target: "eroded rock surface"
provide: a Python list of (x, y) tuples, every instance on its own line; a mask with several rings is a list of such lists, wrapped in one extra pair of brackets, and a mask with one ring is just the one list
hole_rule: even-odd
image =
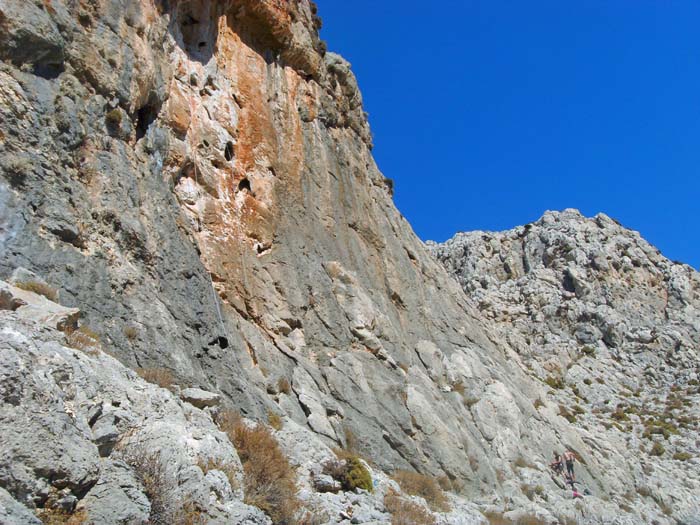
[[(184, 0), (0, 1), (0, 277), (8, 279), (18, 267), (27, 268), (56, 290), (61, 307), (80, 309), (82, 331), (97, 343), (83, 354), (61, 346), (64, 336), (38, 319), (25, 320), (12, 300), (2, 318), (2, 375), (5, 459), (0, 486), (29, 509), (56, 502), (66, 506), (102, 508), (101, 520), (140, 519), (146, 503), (115, 455), (129, 427), (147, 445), (160, 439), (176, 474), (173, 490), (201, 502), (213, 497), (211, 520), (267, 520), (240, 502), (242, 494), (194, 466), (194, 457), (203, 446), (235, 463), (235, 451), (213, 426), (201, 393), (187, 398), (205, 407), (204, 411), (140, 380), (123, 365), (172, 384), (172, 390), (198, 389), (256, 421), (278, 412), (327, 447), (352, 445), (373, 462), (377, 479), (401, 468), (451, 478), (462, 495), (484, 509), (508, 512), (528, 508), (551, 521), (577, 516), (582, 506), (592, 523), (614, 516), (671, 523), (657, 501), (647, 498), (634, 507), (620, 508), (621, 493), (635, 488), (641, 467), (623, 454), (625, 441), (572, 425), (558, 413), (557, 401), (523, 363), (518, 346), (471, 301), (415, 235), (391, 202), (391, 182), (378, 171), (371, 154), (371, 137), (358, 87), (347, 61), (323, 48), (315, 6), (306, 0)], [(550, 478), (546, 466), (553, 450), (570, 445), (587, 461), (578, 470), (594, 495), (577, 503)], [(387, 519), (380, 498), (346, 494), (326, 496), (311, 490), (307, 501), (327, 501), (330, 520), (345, 520), (335, 511), (355, 501), (369, 521)], [(674, 481), (671, 503), (681, 511), (698, 484), (692, 475)], [(449, 523), (479, 522), (467, 500), (458, 500)], [(34, 431), (28, 440), (11, 430), (16, 422)], [(598, 340), (593, 326), (581, 329), (581, 337)], [(586, 278), (571, 273), (571, 285), (582, 289)], [(664, 483), (678, 471), (670, 467), (657, 478)], [(688, 300), (681, 275), (677, 301)], [(37, 454), (33, 450), (46, 439), (52, 443)]]

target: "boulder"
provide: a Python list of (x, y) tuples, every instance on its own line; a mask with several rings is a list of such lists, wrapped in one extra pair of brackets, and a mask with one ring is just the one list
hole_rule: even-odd
[(0, 488), (0, 523), (11, 525), (42, 525), (42, 522), (26, 507), (14, 499), (4, 488)]
[[(76, 308), (70, 308), (62, 306), (37, 292), (42, 290), (37, 287), (27, 290), (0, 280), (0, 310), (8, 310), (15, 311), (21, 318), (63, 331), (76, 328), (80, 314), (80, 310)], [(19, 286), (28, 286), (26, 281), (19, 281)]]
[(180, 399), (191, 404), (196, 407), (202, 409), (219, 405), (221, 401), (221, 395), (197, 388), (186, 388), (180, 392)]

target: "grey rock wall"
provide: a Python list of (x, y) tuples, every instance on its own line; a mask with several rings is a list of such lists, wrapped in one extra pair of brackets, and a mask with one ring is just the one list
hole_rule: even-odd
[[(219, 403), (260, 421), (272, 410), (313, 435), (325, 446), (347, 446), (349, 437), (380, 473), (404, 468), (453, 479), (480, 508), (524, 512), (529, 507), (551, 522), (575, 515), (581, 505), (594, 521), (628, 513), (670, 524), (658, 501), (647, 498), (620, 511), (623, 491), (634, 491), (641, 468), (623, 439), (574, 425), (559, 415), (558, 399), (523, 360), (519, 332), (507, 333), (480, 303), (475, 303), (429, 253), (391, 202), (391, 183), (378, 171), (371, 154), (371, 138), (357, 84), (347, 61), (322, 49), (311, 3), (270, 0), (213, 1), (103, 0), (96, 2), (1, 0), (0, 15), (0, 277), (8, 279), (19, 266), (29, 269), (58, 291), (62, 307), (81, 309), (81, 322), (119, 362), (90, 364), (111, 377), (76, 372), (85, 361), (58, 348), (57, 335), (12, 313), (6, 319), (2, 339), (13, 386), (28, 380), (21, 360), (57, 358), (32, 385), (53, 409), (44, 420), (13, 388), (4, 400), (8, 418), (53, 437), (44, 457), (28, 453), (39, 445), (14, 433), (1, 487), (23, 505), (42, 507), (54, 489), (66, 500), (140, 517), (146, 505), (123, 466), (108, 459), (120, 421), (157, 417), (166, 408), (176, 416), (153, 422), (153, 429), (198, 440), (218, 435), (200, 413), (168, 395), (135, 387), (125, 367), (166, 370), (174, 374), (178, 388), (212, 393)], [(595, 496), (575, 505), (546, 470), (550, 455), (565, 445), (575, 447), (585, 461), (578, 469)], [(81, 405), (77, 425), (65, 411), (66, 389), (85, 404), (113, 389), (129, 393), (139, 406), (130, 414), (113, 405), (93, 430)], [(174, 489), (215, 493), (225, 517), (241, 498), (189, 471), (191, 449), (181, 443), (172, 461), (181, 473)], [(658, 479), (670, 483), (660, 502), (684, 508), (698, 484), (672, 464)], [(622, 337), (616, 320), (581, 326), (579, 339), (615, 341)], [(680, 327), (697, 322), (685, 307), (694, 294), (681, 271), (674, 275)], [(586, 278), (573, 271), (564, 292), (585, 294)], [(375, 498), (366, 510), (373, 521), (384, 510)], [(49, 474), (43, 462), (59, 464), (58, 475)], [(542, 486), (546, 499), (530, 492), (529, 486)], [(681, 328), (678, 341), (696, 341)]]

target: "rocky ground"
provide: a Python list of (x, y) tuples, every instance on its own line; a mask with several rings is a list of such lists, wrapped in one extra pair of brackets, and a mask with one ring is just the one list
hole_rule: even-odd
[[(659, 261), (654, 273), (631, 243), (627, 254), (610, 244), (607, 285), (596, 276), (553, 269), (530, 290), (476, 297), (462, 289), (411, 230), (392, 203), (392, 183), (377, 170), (359, 88), (347, 62), (324, 48), (316, 6), (309, 1), (255, 0), (0, 0), (0, 279), (0, 395), (0, 515), (5, 521), (95, 523), (180, 522), (265, 523), (286, 505), (256, 499), (245, 465), (252, 465), (243, 427), (220, 428), (222, 414), (240, 413), (247, 428), (260, 429), (279, 464), (291, 465), (282, 478), (297, 485), (301, 519), (314, 523), (400, 523), (409, 512), (428, 523), (655, 523), (667, 525), (693, 512), (697, 490), (694, 397), (697, 356), (697, 276), (685, 267)], [(569, 445), (582, 457), (576, 472), (591, 495), (576, 501), (547, 470), (553, 452)], [(490, 291), (528, 257), (507, 262), (491, 256), (499, 246), (481, 238), (473, 263)], [(427, 498), (448, 501), (429, 510), (405, 480), (415, 474)], [(331, 471), (351, 489), (323, 470), (336, 449), (345, 463)], [(623, 325), (635, 307), (643, 313), (629, 331)], [(637, 277), (658, 279), (656, 287), (637, 287)], [(603, 283), (616, 303), (600, 304)], [(654, 387), (657, 401), (637, 401)], [(666, 450), (650, 456), (657, 440)]]

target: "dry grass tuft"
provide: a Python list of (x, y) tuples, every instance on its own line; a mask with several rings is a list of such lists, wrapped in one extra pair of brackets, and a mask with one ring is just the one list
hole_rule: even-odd
[(485, 511), (484, 515), (488, 521), (489, 525), (513, 525), (512, 521), (504, 517), (502, 512), (492, 511)]
[(167, 474), (165, 464), (159, 452), (150, 452), (145, 446), (137, 445), (128, 451), (122, 450), (122, 457), (134, 470), (142, 485), (151, 505), (148, 521), (149, 525), (205, 525), (207, 521), (201, 509), (193, 502), (188, 500), (182, 501), (174, 496), (174, 484)]
[(384, 504), (386, 509), (392, 516), (391, 525), (434, 525), (436, 521), (432, 514), (421, 506), (415, 503), (400, 497), (396, 492), (389, 490), (384, 498)]
[(45, 525), (83, 525), (88, 523), (88, 515), (84, 509), (77, 510), (71, 514), (59, 509), (50, 508), (52, 509), (37, 509), (36, 514), (39, 519)]
[(357, 454), (359, 446), (359, 442), (356, 436), (352, 430), (348, 427), (344, 427), (345, 444), (345, 448), (351, 453)]
[(134, 370), (141, 378), (150, 383), (158, 385), (162, 388), (171, 389), (176, 379), (170, 370), (163, 368), (138, 368)]
[(444, 475), (437, 479), (437, 481), (442, 490), (446, 492), (450, 491), (456, 493), (460, 493), (463, 488), (464, 488), (464, 484), (456, 479), (452, 479), (448, 476)]
[(289, 395), (291, 392), (291, 386), (289, 382), (286, 378), (279, 378), (277, 382), (277, 387), (279, 392), (282, 393)]
[(205, 458), (198, 458), (197, 465), (202, 471), (205, 476), (209, 471), (218, 470), (225, 474), (233, 491), (239, 488), (239, 484), (237, 474), (237, 470), (234, 464), (226, 463), (219, 459)]
[(450, 508), (448, 500), (437, 481), (432, 477), (409, 471), (402, 470), (398, 470), (394, 472), (393, 478), (399, 485), (403, 491), (411, 495), (423, 497), (426, 501), (432, 510), (440, 512), (448, 512)]
[(23, 290), (35, 293), (43, 296), (53, 302), (58, 302), (58, 290), (44, 283), (37, 281), (25, 281), (16, 283), (15, 282), (14, 286)]
[(70, 347), (92, 355), (96, 354), (101, 348), (100, 337), (96, 332), (86, 325), (83, 325), (76, 329), (72, 328), (66, 329), (65, 336), (66, 344)]
[(138, 329), (132, 326), (125, 326), (123, 330), (123, 332), (126, 338), (131, 341), (135, 340), (138, 336)]
[(525, 468), (535, 469), (537, 468), (535, 464), (528, 460), (523, 455), (519, 455), (514, 461), (514, 466), (518, 468), (524, 469)]
[(268, 410), (267, 415), (268, 423), (271, 427), (277, 431), (281, 430), (283, 427), (283, 421), (281, 417), (276, 413), (271, 410)]
[(489, 525), (542, 525), (542, 521), (534, 515), (528, 515), (520, 517), (516, 522), (504, 516), (504, 512), (494, 511), (488, 511), (483, 514), (488, 520)]
[(244, 502), (259, 508), (269, 516), (275, 524), (288, 525), (297, 523), (296, 517), (301, 509), (301, 504), (297, 496), (296, 474), (289, 461), (268, 429), (261, 425), (250, 427), (245, 424), (238, 413), (225, 411), (216, 419), (220, 429), (225, 432), (236, 448), (243, 466)]

